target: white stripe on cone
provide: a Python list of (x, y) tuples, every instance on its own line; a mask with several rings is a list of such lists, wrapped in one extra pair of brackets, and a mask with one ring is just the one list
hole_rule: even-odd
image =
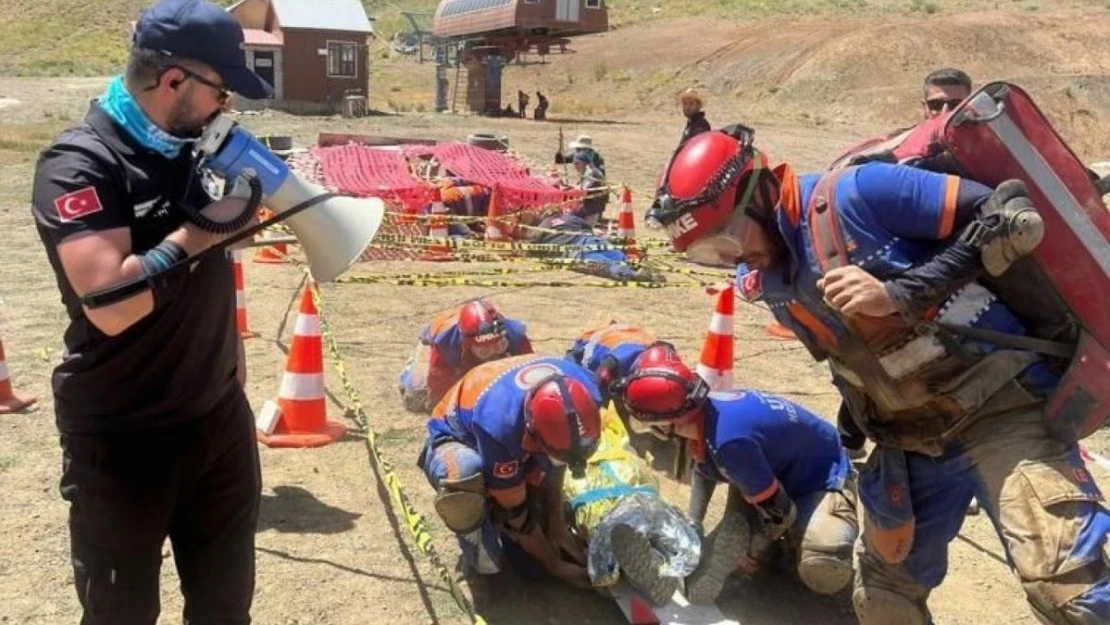
[(723, 315), (714, 311), (709, 326), (709, 332), (719, 335), (726, 336), (732, 336), (734, 329), (732, 315)]
[(324, 373), (304, 373), (300, 374), (285, 372), (282, 378), (279, 393), (279, 398), (289, 400), (310, 400), (323, 399), (325, 396)]
[(1080, 447), (1081, 456), (1085, 459), (1094, 463), (1105, 470), (1110, 471), (1110, 460), (1085, 448)]
[(244, 299), (245, 299), (243, 291), (239, 289), (236, 289), (235, 295), (236, 309), (244, 309)]
[(300, 336), (315, 337), (321, 335), (321, 324), (318, 316), (313, 314), (300, 313), (297, 318), (295, 323), (294, 334)]
[(712, 390), (724, 390), (732, 388), (733, 384), (733, 376), (732, 371), (724, 371), (712, 368), (706, 365), (699, 363), (696, 368), (696, 373), (706, 381)]
[(0, 383), (9, 379), (9, 371), (7, 366), (6, 361), (0, 360)]

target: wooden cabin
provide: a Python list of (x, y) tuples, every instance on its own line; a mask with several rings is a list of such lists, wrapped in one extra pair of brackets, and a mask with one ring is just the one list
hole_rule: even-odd
[(251, 101), (240, 98), (237, 106), (246, 109), (274, 106), (297, 112), (312, 113), (341, 111), (346, 99), (360, 93), (364, 102), (369, 93), (369, 59), (368, 39), (374, 35), (371, 21), (359, 0), (241, 0), (228, 8), (244, 30), (244, 47), (248, 66), (275, 87), (274, 100)]
[(608, 28), (607, 12), (604, 0), (442, 0), (436, 10), (433, 23), (433, 33), (436, 37), (450, 39), (523, 38), (561, 38), (605, 32)]

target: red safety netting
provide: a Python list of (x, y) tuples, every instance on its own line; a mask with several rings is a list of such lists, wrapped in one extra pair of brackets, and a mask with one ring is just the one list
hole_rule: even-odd
[(439, 162), (454, 175), (497, 190), (499, 207), (506, 210), (513, 211), (523, 208), (538, 209), (551, 205), (572, 203), (583, 199), (585, 192), (579, 189), (560, 189), (530, 175), (526, 167), (501, 153), (461, 143), (449, 143), (435, 146), (422, 146), (425, 151), (413, 150), (413, 154), (428, 153), (428, 147)]
[(346, 145), (323, 148), (315, 148), (311, 151), (320, 160), (326, 184), (341, 193), (361, 197), (374, 196), (403, 207), (406, 212), (419, 213), (431, 200), (431, 186), (419, 180), (412, 174), (407, 160), (401, 151), (380, 149), (359, 145)]

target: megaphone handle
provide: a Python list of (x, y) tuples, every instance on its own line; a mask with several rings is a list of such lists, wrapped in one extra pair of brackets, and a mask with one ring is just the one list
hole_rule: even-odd
[(283, 221), (300, 212), (338, 195), (328, 192), (311, 198), (269, 219), (244, 230), (197, 254), (182, 260), (152, 275), (144, 275), (116, 285), (90, 293), (81, 298), (82, 304), (90, 309), (101, 308), (126, 299), (144, 290), (153, 289), (157, 280), (171, 277), (174, 272), (183, 270), (194, 263), (203, 261), (221, 254), (229, 247), (260, 232), (271, 225)]

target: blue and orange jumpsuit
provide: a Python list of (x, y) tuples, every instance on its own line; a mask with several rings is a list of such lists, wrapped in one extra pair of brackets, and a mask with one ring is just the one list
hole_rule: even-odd
[[(595, 401), (600, 402), (600, 395), (590, 373), (581, 367), (560, 358), (524, 355), (490, 362), (471, 369), (436, 405), (427, 424), (428, 438), (423, 454), (422, 466), (431, 485), (438, 489), (443, 479), (460, 480), (481, 472), (493, 505), (526, 497), (528, 487), (542, 485), (551, 473), (552, 464), (546, 455), (524, 450), (525, 420), (524, 406), (531, 388), (546, 377), (559, 373), (582, 383), (591, 393)], [(459, 535), (465, 563), (482, 575), (499, 572), (502, 550), (517, 569), (538, 571), (521, 550), (504, 538), (488, 515), (480, 528), (468, 535)]]
[[(777, 224), (786, 244), (789, 261), (762, 273), (762, 296), (779, 322), (792, 329), (815, 357), (832, 361), (834, 379), (863, 429), (878, 445), (860, 479), (861, 502), (866, 513), (856, 596), (857, 613), (879, 594), (895, 594), (920, 613), (904, 623), (928, 622), (927, 596), (946, 577), (948, 545), (957, 535), (969, 501), (976, 496), (995, 526), (1032, 606), (1055, 623), (1110, 622), (1110, 578), (1105, 557), (1110, 516), (1076, 446), (1050, 438), (1041, 418), (1045, 399), (1058, 383), (1058, 376), (1035, 354), (955, 336), (939, 338), (899, 327), (897, 318), (844, 317), (824, 304), (817, 283), (829, 251), (809, 220), (827, 218), (827, 214), (809, 210), (820, 175), (797, 176), (784, 167)], [(888, 164), (872, 163), (846, 169), (828, 195), (848, 261), (885, 282), (931, 257), (973, 218), (992, 189), (956, 177)], [(1016, 334), (1027, 332), (1019, 317), (977, 280), (956, 291), (929, 314), (932, 320)], [(865, 625), (895, 621), (865, 619)]]
[[(434, 406), (453, 385), (469, 370), (481, 363), (464, 348), (462, 334), (458, 326), (458, 310), (449, 310), (439, 314), (421, 331), (417, 352), (403, 370), (400, 377), (400, 386), (403, 397), (427, 392), (426, 407)], [(525, 323), (505, 318), (504, 322), (508, 343), (508, 356), (534, 353), (527, 335)]]

